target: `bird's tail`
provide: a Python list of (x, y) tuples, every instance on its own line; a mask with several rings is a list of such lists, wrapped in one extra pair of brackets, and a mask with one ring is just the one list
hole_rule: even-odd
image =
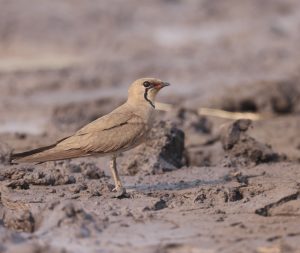
[(49, 161), (54, 161), (68, 159), (75, 158), (82, 155), (82, 154), (81, 150), (77, 149), (70, 149), (66, 150), (61, 148), (57, 146), (58, 143), (55, 144), (43, 147), (20, 153), (16, 153), (11, 155), (11, 163), (15, 164), (16, 163), (41, 163)]

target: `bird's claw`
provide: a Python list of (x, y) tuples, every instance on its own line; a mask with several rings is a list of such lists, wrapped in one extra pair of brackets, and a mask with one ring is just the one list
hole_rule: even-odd
[(111, 197), (116, 198), (120, 198), (125, 197), (127, 196), (126, 189), (123, 187), (116, 187), (111, 191), (113, 192), (113, 196)]

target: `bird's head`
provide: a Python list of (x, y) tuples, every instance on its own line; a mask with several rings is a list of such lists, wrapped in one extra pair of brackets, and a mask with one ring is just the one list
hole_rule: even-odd
[(161, 80), (153, 78), (141, 78), (143, 79), (139, 79), (132, 83), (133, 84), (129, 87), (128, 94), (128, 102), (133, 103), (143, 103), (148, 104), (154, 108), (155, 108), (155, 98), (157, 94), (162, 88), (170, 85), (169, 83), (161, 81)]

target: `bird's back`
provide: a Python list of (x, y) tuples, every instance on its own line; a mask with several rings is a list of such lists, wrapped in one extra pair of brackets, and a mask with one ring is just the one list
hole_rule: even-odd
[(103, 155), (122, 152), (138, 145), (145, 139), (150, 127), (149, 123), (152, 118), (152, 111), (145, 111), (142, 113), (138, 110), (133, 110), (131, 105), (125, 103), (110, 113), (90, 123), (79, 130), (75, 134), (60, 141), (55, 144), (23, 153), (15, 154), (13, 158), (15, 162), (42, 162), (74, 158), (93, 155)]

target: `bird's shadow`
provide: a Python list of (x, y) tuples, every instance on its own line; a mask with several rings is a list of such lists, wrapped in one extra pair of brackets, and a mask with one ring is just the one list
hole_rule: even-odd
[(142, 184), (127, 186), (126, 188), (130, 190), (139, 191), (143, 192), (144, 191), (159, 191), (166, 190), (170, 191), (177, 190), (181, 190), (194, 188), (207, 185), (211, 185), (214, 186), (226, 182), (225, 178), (220, 178), (222, 179), (211, 180), (207, 181), (198, 179), (190, 181), (186, 181), (180, 180), (182, 181), (172, 183), (164, 182), (159, 183), (155, 184), (150, 184), (148, 185)]
[(212, 180), (204, 180), (196, 179), (191, 181), (187, 181), (181, 180), (178, 182), (169, 183), (167, 182), (162, 182), (154, 184), (144, 185), (146, 184), (138, 184), (125, 187), (130, 190), (143, 192), (144, 191), (161, 191), (165, 190), (170, 191), (181, 190), (190, 189), (198, 187), (210, 185), (210, 186), (214, 186), (222, 184), (224, 184), (230, 181), (235, 180), (241, 184), (244, 185), (248, 185), (248, 179), (258, 177), (264, 175), (262, 174), (256, 174), (252, 175), (245, 175), (238, 177), (235, 179), (228, 175), (226, 175), (218, 179)]

